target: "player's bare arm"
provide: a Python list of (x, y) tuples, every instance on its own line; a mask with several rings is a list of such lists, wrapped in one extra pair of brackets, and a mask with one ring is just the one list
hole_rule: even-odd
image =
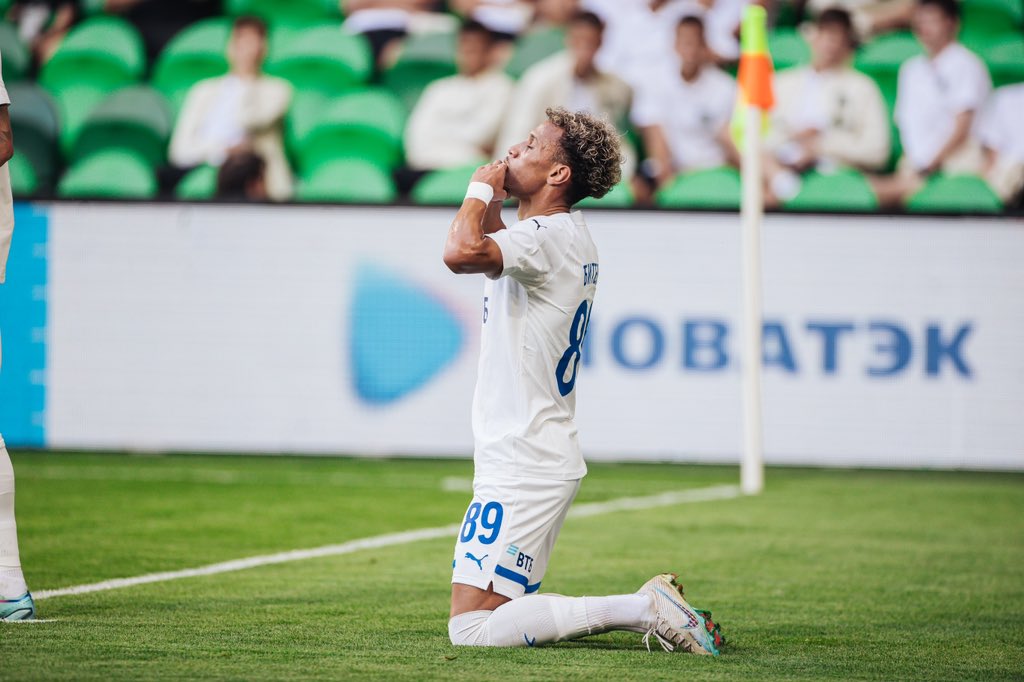
[(13, 137), (9, 114), (9, 105), (0, 105), (0, 166), (8, 162), (13, 155), (14, 151), (13, 144)]
[[(485, 237), (486, 233), (497, 231), (484, 229), (489, 215), (492, 228), (495, 220), (500, 224), (500, 217), (495, 217), (494, 213), (500, 210), (500, 203), (490, 201), (494, 197), (480, 198), (466, 197), (449, 230), (444, 251), (444, 261), (451, 271), (457, 274), (468, 274), (483, 273), (492, 277), (498, 276), (503, 270), (503, 257), (500, 249), (494, 241)], [(506, 170), (504, 161), (497, 161), (477, 168), (470, 182), (487, 184), (495, 195), (500, 192), (504, 194), (503, 188)], [(493, 203), (499, 203), (497, 208), (491, 208)]]

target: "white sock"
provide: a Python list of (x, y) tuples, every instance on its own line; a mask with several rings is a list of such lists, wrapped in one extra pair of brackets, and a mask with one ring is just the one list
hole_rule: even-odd
[(23, 596), (27, 590), (20, 562), (14, 511), (14, 470), (7, 450), (0, 437), (0, 599), (11, 599)]
[(550, 594), (525, 596), (508, 602), (493, 611), (474, 611), (456, 616), (449, 621), (449, 633), (452, 644), (470, 646), (515, 647), (534, 646), (573, 639), (614, 630), (624, 630), (646, 633), (653, 624), (654, 614), (650, 595), (634, 594), (597, 597), (568, 597)]

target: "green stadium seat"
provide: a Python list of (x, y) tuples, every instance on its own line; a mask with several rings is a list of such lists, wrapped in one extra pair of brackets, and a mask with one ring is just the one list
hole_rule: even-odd
[(157, 191), (157, 181), (154, 173), (145, 160), (132, 153), (121, 150), (109, 150), (97, 153), (71, 166), (60, 181), (57, 188), (57, 196), (65, 198), (122, 199), (149, 199), (154, 197)]
[(1000, 213), (1003, 209), (1002, 202), (985, 181), (979, 177), (972, 175), (939, 175), (930, 178), (926, 185), (909, 199), (906, 209), (911, 212), (934, 213)]
[(104, 149), (124, 149), (133, 151), (153, 168), (165, 162), (167, 144), (171, 131), (172, 122), (168, 105), (161, 94), (148, 86), (135, 86), (120, 90), (107, 98), (94, 109), (83, 124), (74, 144), (70, 159), (79, 160)]
[(460, 205), (464, 197), (472, 174), (478, 166), (487, 161), (483, 159), (478, 163), (456, 168), (435, 170), (426, 175), (411, 189), (410, 196), (412, 202), (421, 205)]
[(16, 154), (23, 156), (32, 166), (37, 180), (42, 186), (51, 187), (55, 179), (58, 157), (58, 144), (59, 126), (56, 104), (47, 92), (35, 84), (24, 82), (11, 84), (8, 89), (13, 105), (9, 109), (13, 135), (15, 140)]
[(801, 191), (795, 197), (784, 203), (783, 208), (793, 211), (854, 212), (869, 212), (878, 210), (877, 198), (866, 179), (860, 172), (850, 169), (844, 169), (833, 173), (825, 174), (817, 172), (808, 173), (802, 179)]
[(395, 64), (386, 70), (383, 75), (383, 84), (399, 96), (408, 111), (411, 111), (423, 90), (433, 80), (453, 75), (457, 72), (454, 58), (456, 41), (456, 36), (452, 33), (429, 33), (421, 35), (411, 35), (406, 38)]
[(565, 31), (559, 28), (549, 28), (530, 32), (520, 36), (516, 43), (514, 51), (505, 68), (506, 73), (517, 80), (529, 67), (545, 58), (565, 49)]
[(667, 208), (738, 209), (740, 205), (741, 191), (740, 175), (736, 169), (728, 167), (723, 167), (682, 174), (670, 185), (656, 193), (656, 203), (659, 207)]
[(1020, 0), (966, 0), (961, 3), (962, 13), (962, 26), (959, 39), (969, 47), (982, 49), (991, 38), (1013, 33), (1020, 35), (1022, 24), (1024, 24), (1024, 14)]
[(31, 63), (31, 57), (27, 48), (21, 40), (15, 27), (3, 21), (0, 25), (0, 55), (2, 55), (2, 76), (5, 84), (9, 85), (25, 78)]
[(273, 27), (288, 26), (306, 26), (328, 20), (336, 20), (340, 24), (339, 0), (225, 0), (224, 4), (226, 13), (232, 16), (247, 15), (256, 15)]
[(875, 79), (891, 111), (896, 98), (899, 68), (907, 59), (923, 53), (921, 46), (909, 32), (899, 32), (880, 36), (862, 47), (855, 59), (855, 67)]
[(33, 195), (39, 190), (39, 180), (32, 163), (25, 155), (17, 152), (8, 162), (8, 166), (10, 174), (12, 192), (15, 197), (28, 197)]
[(66, 85), (56, 92), (52, 93), (56, 101), (60, 124), (59, 135), (59, 148), (65, 156), (70, 156), (80, 130), (90, 114), (108, 96), (108, 91), (104, 88), (93, 85)]
[(997, 213), (1003, 210), (1002, 202), (987, 183), (980, 177), (973, 175), (937, 175), (930, 178), (924, 187), (911, 197), (907, 204), (907, 210), (913, 212), (956, 213)]
[(575, 205), (579, 208), (590, 208), (594, 207), (605, 208), (614, 208), (621, 209), (633, 206), (635, 198), (629, 181), (623, 180), (611, 189), (604, 197), (597, 199), (590, 197), (583, 199)]
[(811, 56), (809, 46), (798, 30), (781, 28), (773, 31), (769, 34), (769, 49), (775, 69), (780, 70), (810, 63)]
[(66, 86), (89, 85), (109, 91), (138, 82), (145, 71), (146, 59), (143, 42), (138, 32), (130, 23), (115, 17), (98, 16), (84, 21), (70, 31), (50, 60), (43, 66), (40, 77), (40, 83), (55, 95)]
[(294, 34), (293, 39), (284, 41), (273, 50), (266, 66), (267, 73), (286, 79), (299, 91), (314, 92), (329, 96), (340, 95), (366, 83), (371, 74), (373, 65), (370, 46), (364, 37), (343, 32), (340, 27), (327, 25), (311, 28)]
[(103, 13), (104, 11), (107, 0), (80, 0), (79, 3), (82, 10), (85, 15), (89, 16)]
[(356, 159), (341, 159), (324, 164), (303, 179), (298, 188), (297, 199), (304, 202), (330, 202), (384, 204), (393, 202), (397, 196), (397, 191), (391, 176), (374, 164)]
[(175, 194), (178, 199), (193, 201), (211, 200), (216, 193), (218, 168), (206, 165), (202, 165), (192, 170), (180, 181), (175, 189)]
[(222, 18), (214, 18), (198, 22), (181, 31), (171, 40), (158, 57), (154, 65), (152, 83), (171, 103), (175, 110), (180, 108), (189, 89), (198, 81), (223, 75), (228, 71), (228, 65), (225, 52), (231, 25), (230, 21)]
[(988, 66), (995, 86), (999, 87), (1024, 81), (1024, 37), (1020, 33), (1004, 36), (1000, 39), (991, 41), (984, 48), (981, 53)]
[(303, 119), (293, 118), (294, 151), (299, 167), (304, 175), (309, 175), (322, 165), (336, 159), (358, 159), (378, 165), (382, 169), (390, 170), (399, 163), (402, 152), (402, 138), (405, 122), (405, 111), (400, 101), (392, 93), (380, 89), (351, 93), (330, 101), (319, 115), (297, 112)]

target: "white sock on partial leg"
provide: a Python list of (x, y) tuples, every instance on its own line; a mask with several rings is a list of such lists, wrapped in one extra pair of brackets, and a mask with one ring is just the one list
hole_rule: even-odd
[(14, 513), (14, 470), (7, 450), (0, 437), (0, 599), (10, 599), (20, 597), (28, 590), (21, 567), (17, 538), (17, 532)]
[(597, 597), (570, 597), (542, 594), (512, 600), (492, 611), (474, 611), (454, 617), (449, 621), (449, 632), (452, 643), (458, 645), (505, 647), (532, 646), (574, 639), (585, 636), (616, 630), (647, 632), (653, 624), (654, 615), (650, 597), (644, 594), (634, 594)]

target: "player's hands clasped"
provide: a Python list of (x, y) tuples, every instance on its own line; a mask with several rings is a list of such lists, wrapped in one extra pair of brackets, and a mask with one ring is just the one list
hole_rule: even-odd
[(507, 166), (503, 160), (498, 160), (491, 163), (478, 167), (471, 177), (471, 182), (481, 182), (490, 185), (494, 190), (494, 196), (492, 201), (503, 201), (507, 195), (504, 189)]

